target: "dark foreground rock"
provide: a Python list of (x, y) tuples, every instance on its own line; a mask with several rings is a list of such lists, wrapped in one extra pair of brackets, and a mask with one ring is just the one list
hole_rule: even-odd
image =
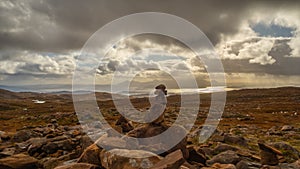
[(112, 149), (114, 150), (107, 151), (103, 150), (101, 153), (101, 165), (107, 169), (131, 169), (146, 168), (150, 168), (152, 167), (162, 159), (162, 158), (155, 154), (147, 151), (140, 150), (136, 150), (116, 149)]
[(270, 146), (263, 143), (258, 143), (259, 147), (261, 151), (260, 150), (261, 164), (264, 165), (277, 165), (279, 164), (279, 160), (277, 156), (278, 155), (282, 155), (282, 153), (278, 150)]
[(17, 154), (15, 155), (1, 159), (0, 160), (0, 168), (3, 169), (38, 169), (39, 165), (38, 164), (38, 160), (30, 156), (23, 154)]
[(76, 164), (71, 164), (63, 166), (59, 166), (54, 169), (101, 169), (101, 167), (96, 165), (85, 163), (74, 163)]
[(150, 168), (153, 169), (172, 169), (179, 168), (185, 161), (184, 157), (183, 156), (181, 151), (179, 150), (176, 151), (169, 154), (162, 160), (157, 163), (152, 167)]

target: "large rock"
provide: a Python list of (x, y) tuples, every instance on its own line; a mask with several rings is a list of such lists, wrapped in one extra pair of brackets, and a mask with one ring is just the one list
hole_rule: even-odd
[(80, 163), (88, 163), (97, 165), (101, 165), (100, 154), (102, 150), (102, 148), (100, 148), (96, 145), (98, 144), (94, 144), (90, 145), (88, 148), (87, 147), (79, 158), (77, 162)]
[(50, 142), (48, 143), (44, 146), (42, 147), (42, 151), (48, 154), (52, 154), (56, 152), (58, 149), (59, 151), (59, 148), (57, 144), (53, 142)]
[(240, 157), (233, 151), (230, 150), (223, 152), (215, 156), (210, 160), (207, 161), (207, 165), (211, 166), (212, 165), (215, 163), (228, 164), (236, 164), (241, 160)]
[(101, 147), (102, 147), (108, 150), (114, 149), (118, 148), (116, 149), (125, 149), (126, 147), (126, 141), (119, 137), (108, 137), (108, 135), (106, 134), (104, 135), (102, 135), (96, 142), (96, 144), (101, 145)]
[(236, 169), (236, 167), (232, 164), (224, 164), (216, 163), (214, 164), (210, 167), (203, 167), (200, 169)]
[(121, 115), (121, 116), (118, 120), (115, 125), (117, 125), (121, 127), (122, 128), (122, 132), (125, 133), (130, 131), (133, 130), (133, 127), (130, 121), (128, 121), (125, 117)]
[(102, 167), (91, 164), (83, 163), (74, 163), (76, 164), (72, 164), (61, 166), (56, 167), (55, 169), (102, 169), (100, 168)]
[(192, 147), (188, 147), (189, 154), (189, 158), (186, 160), (189, 162), (194, 162), (198, 163), (203, 164), (205, 165), (207, 160), (207, 158), (204, 153), (199, 153), (195, 148), (191, 146)]
[(261, 166), (259, 163), (251, 162), (244, 160), (242, 160), (236, 164), (236, 168), (239, 169), (251, 169), (260, 168)]
[[(281, 163), (277, 166), (276, 167), (278, 167), (280, 169), (299, 169), (300, 167), (300, 160), (297, 161), (293, 163), (287, 164), (289, 163)], [(269, 167), (273, 167), (275, 166), (267, 166)]]
[(33, 137), (36, 137), (41, 136), (35, 132), (34, 132), (31, 130), (21, 130), (17, 132), (13, 137), (13, 141), (16, 142), (21, 142), (26, 141)]
[(100, 157), (102, 166), (108, 169), (147, 169), (152, 167), (162, 159), (162, 158), (153, 153), (147, 151), (139, 150), (134, 150), (118, 149), (114, 149), (109, 151), (103, 150)]
[(228, 134), (224, 134), (224, 142), (228, 144), (232, 144), (242, 146), (248, 146), (247, 141), (244, 137), (240, 136), (236, 136)]
[[(187, 143), (187, 136), (186, 138), (187, 133), (185, 129), (183, 127), (179, 126), (172, 126), (169, 131), (173, 134), (168, 137), (169, 138), (163, 137), (164, 136), (154, 138), (150, 138), (149, 137), (152, 137), (160, 135), (170, 127), (170, 126), (167, 125), (163, 123), (161, 124), (147, 124), (137, 128), (129, 132), (127, 135), (132, 137), (139, 138), (148, 138), (149, 139), (139, 142), (139, 144), (142, 148), (142, 149), (156, 153), (163, 153), (160, 155), (164, 156), (179, 149), (182, 151), (184, 158), (188, 159), (188, 150), (186, 149)], [(153, 139), (160, 139), (158, 140), (160, 140), (159, 144), (155, 144), (153, 143), (158, 141)], [(184, 136), (182, 140), (177, 139), (182, 137), (180, 136)], [(170, 148), (168, 149), (170, 150), (166, 150), (166, 147)], [(170, 146), (170, 145), (175, 145), (171, 147)], [(178, 142), (177, 143), (174, 141), (178, 141)]]
[(277, 165), (279, 164), (279, 160), (277, 156), (278, 155), (282, 155), (282, 153), (278, 150), (270, 146), (263, 143), (261, 143), (259, 142), (258, 144), (261, 151), (260, 150), (261, 164), (264, 165)]
[(3, 140), (1, 141), (6, 141), (10, 140), (10, 137), (6, 132), (0, 131), (0, 141)]
[(3, 169), (37, 169), (39, 167), (38, 164), (38, 160), (30, 156), (23, 154), (19, 154), (15, 155), (1, 159), (0, 160), (0, 168)]
[(42, 147), (47, 143), (47, 139), (45, 138), (32, 138), (28, 140), (24, 146), (29, 145), (28, 149), (27, 150), (30, 155), (33, 156), (37, 153), (38, 154), (42, 153)]
[(294, 162), (298, 160), (300, 156), (300, 152), (295, 148), (287, 143), (283, 142), (277, 142), (275, 143), (271, 143), (270, 145), (284, 153), (283, 154), (284, 158), (286, 159), (288, 163)]
[(181, 150), (176, 150), (176, 151), (169, 154), (162, 160), (155, 164), (152, 168), (153, 169), (176, 169), (180, 167), (185, 161), (185, 160), (182, 154)]
[(94, 141), (87, 135), (85, 135), (81, 137), (80, 140), (80, 144), (83, 150), (84, 150), (94, 143)]
[(222, 152), (230, 150), (235, 151), (239, 150), (238, 149), (238, 148), (227, 144), (221, 143), (220, 143), (214, 148), (213, 153), (214, 154), (218, 154)]

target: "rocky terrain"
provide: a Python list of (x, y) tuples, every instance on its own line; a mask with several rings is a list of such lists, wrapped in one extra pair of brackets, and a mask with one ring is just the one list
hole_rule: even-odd
[[(154, 154), (164, 148), (166, 143), (146, 147), (141, 143), (126, 139), (118, 135), (110, 129), (105, 128), (99, 121), (89, 124), (87, 131), (84, 125), (80, 125), (73, 107), (72, 96), (68, 94), (22, 93), (16, 93), (4, 90), (0, 90), (0, 169), (33, 169), (38, 168), (53, 169), (91, 169), (95, 168), (118, 169), (136, 169), (140, 168), (167, 169), (195, 169), (199, 168), (210, 169), (254, 169), (258, 168), (269, 169), (300, 169), (300, 116), (300, 88), (289, 87), (269, 89), (247, 89), (228, 92), (225, 109), (217, 129), (211, 137), (204, 143), (199, 143), (199, 133), (207, 116), (210, 105), (210, 94), (201, 94), (201, 103), (196, 122), (190, 133), (175, 146), (166, 152), (158, 155)], [(110, 95), (106, 93), (96, 93), (98, 105), (105, 118), (114, 129), (129, 136), (141, 138), (155, 136), (163, 132), (173, 124), (177, 117), (180, 106), (180, 96), (174, 95), (167, 98), (168, 102), (165, 113), (165, 122), (160, 124), (140, 124), (121, 118), (119, 113), (114, 106)], [(142, 111), (149, 109), (150, 104), (147, 98), (132, 98), (131, 103), (138, 109)], [(94, 143), (87, 134), (98, 141)], [(100, 148), (100, 144), (105, 145), (106, 149)], [(177, 131), (183, 128), (179, 127)], [(134, 158), (138, 156), (143, 158)], [(133, 145), (136, 149), (132, 149)]]

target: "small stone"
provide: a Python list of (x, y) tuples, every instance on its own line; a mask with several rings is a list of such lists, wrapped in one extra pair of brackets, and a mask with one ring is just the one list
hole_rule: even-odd
[(284, 125), (281, 129), (281, 131), (290, 131), (294, 129), (294, 127), (290, 125)]
[(51, 118), (50, 123), (54, 124), (58, 122), (57, 121), (56, 119), (52, 119)]

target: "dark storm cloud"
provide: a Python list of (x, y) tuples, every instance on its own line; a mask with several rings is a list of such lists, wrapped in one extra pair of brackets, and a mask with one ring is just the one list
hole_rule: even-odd
[[(268, 1), (263, 2), (259, 1), (218, 1), (214, 0), (210, 1), (202, 1), (196, 0), (192, 1), (174, 0), (156, 0), (152, 1), (144, 0), (130, 0), (126, 1), (120, 0), (90, 0), (86, 1), (78, 0), (66, 0), (62, 1), (58, 0), (36, 0), (14, 1), (3, 0), (1, 4), (0, 17), (1, 26), (0, 27), (0, 49), (9, 48), (17, 48), (26, 50), (45, 51), (61, 51), (81, 48), (85, 41), (98, 29), (105, 24), (122, 16), (134, 13), (150, 11), (170, 13), (185, 18), (200, 28), (215, 45), (219, 41), (222, 34), (230, 35), (236, 33), (242, 20), (252, 12), (255, 7), (264, 5), (271, 9), (276, 7), (285, 6), (290, 6), (288, 1), (272, 1), (272, 4)], [(294, 2), (291, 6), (295, 6)]]

